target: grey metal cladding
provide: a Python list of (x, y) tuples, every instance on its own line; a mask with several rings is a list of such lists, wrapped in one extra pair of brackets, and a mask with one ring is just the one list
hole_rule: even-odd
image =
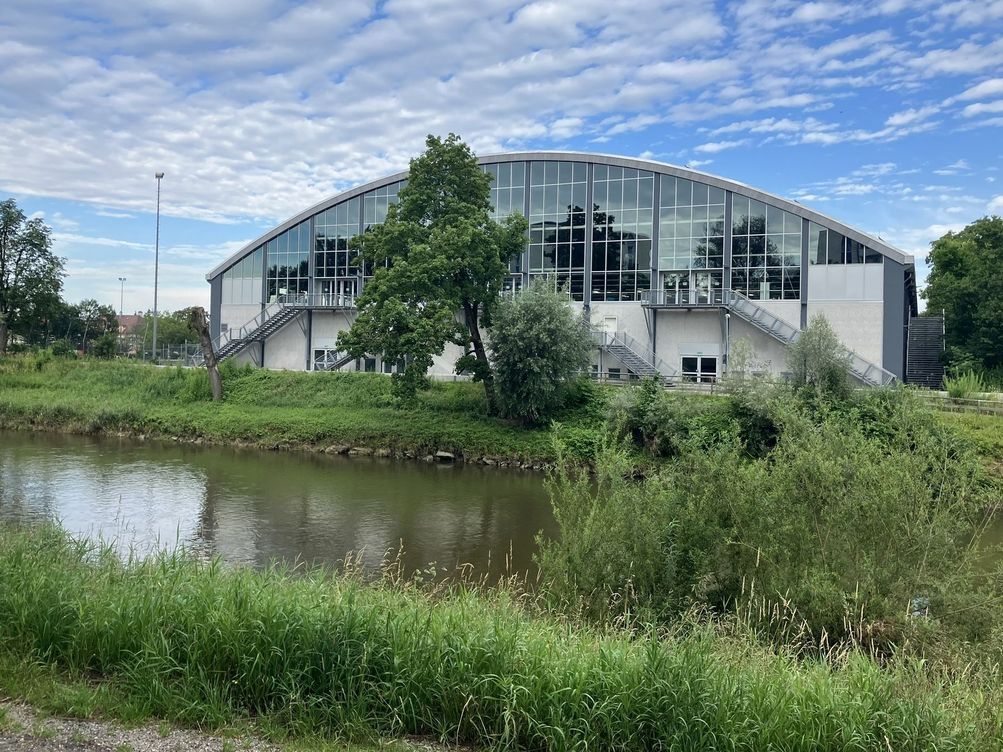
[[(479, 164), (486, 164), (521, 161), (573, 161), (633, 168), (697, 181), (773, 205), (801, 217), (833, 229), (876, 250), (886, 257), (898, 263), (910, 265), (914, 263), (912, 256), (875, 237), (798, 203), (733, 180), (687, 168), (656, 161), (586, 152), (552, 151), (532, 151), (482, 155), (478, 160)], [(287, 220), (233, 254), (206, 275), (206, 279), (210, 280), (227, 269), (250, 252), (288, 229), (322, 211), (367, 192), (406, 179), (409, 172), (403, 171), (353, 188), (330, 197)]]

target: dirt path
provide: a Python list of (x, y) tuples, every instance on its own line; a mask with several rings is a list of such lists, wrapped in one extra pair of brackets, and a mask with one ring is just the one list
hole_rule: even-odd
[(223, 738), (188, 730), (175, 728), (167, 724), (154, 724), (131, 728), (126, 728), (112, 722), (43, 717), (26, 705), (9, 702), (0, 702), (0, 752), (139, 752), (278, 752), (280, 748), (251, 737)]

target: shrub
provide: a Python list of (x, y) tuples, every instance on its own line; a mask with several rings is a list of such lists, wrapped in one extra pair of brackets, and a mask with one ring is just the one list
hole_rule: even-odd
[(67, 339), (59, 339), (54, 341), (50, 347), (50, 350), (53, 356), (59, 358), (71, 358), (76, 357), (76, 350), (73, 344)]
[(811, 319), (808, 326), (788, 349), (788, 365), (792, 374), (791, 381), (796, 388), (808, 390), (823, 398), (845, 399), (851, 390), (849, 360), (849, 354), (824, 316), (819, 313)]
[(118, 337), (114, 334), (109, 332), (103, 334), (92, 341), (90, 346), (89, 353), (95, 357), (105, 359), (109, 359), (115, 357), (118, 349)]
[[(769, 421), (778, 433), (763, 457), (751, 457), (728, 403), (687, 409), (649, 389), (641, 395), (660, 406), (653, 414), (653, 450), (671, 447), (673, 460), (640, 482), (629, 482), (621, 448), (606, 443), (595, 460), (599, 472), (594, 486), (558, 468), (550, 489), (560, 536), (542, 544), (539, 560), (552, 596), (561, 603), (578, 603), (593, 616), (605, 615), (629, 598), (633, 614), (671, 621), (693, 606), (742, 615), (753, 626), (786, 642), (789, 630), (802, 630), (806, 639), (865, 640), (884, 650), (891, 642), (927, 629), (983, 640), (1000, 620), (993, 593), (975, 567), (982, 524), (1000, 506), (1000, 487), (986, 475), (977, 453), (906, 390), (887, 390), (833, 406), (783, 392), (771, 402)], [(908, 616), (915, 598), (929, 602), (936, 620), (921, 624)]]
[(587, 321), (571, 307), (565, 294), (554, 291), (546, 281), (537, 281), (513, 298), (501, 301), (494, 312), (490, 331), (491, 339), (492, 363), (500, 408), (503, 414), (530, 423), (536, 423), (553, 415), (561, 407), (565, 393), (561, 387), (587, 368), (593, 346)]

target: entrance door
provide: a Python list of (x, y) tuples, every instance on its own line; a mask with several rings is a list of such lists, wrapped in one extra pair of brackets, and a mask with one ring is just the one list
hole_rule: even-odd
[(663, 279), (663, 288), (665, 292), (665, 300), (667, 304), (674, 305), (680, 305), (689, 303), (690, 279), (689, 272), (671, 272), (666, 274)]
[(615, 316), (605, 316), (602, 321), (602, 330), (607, 333), (614, 334), (618, 331), (618, 318)]
[(681, 361), (682, 380), (697, 383), (715, 383), (718, 375), (718, 356), (695, 356), (682, 356)]

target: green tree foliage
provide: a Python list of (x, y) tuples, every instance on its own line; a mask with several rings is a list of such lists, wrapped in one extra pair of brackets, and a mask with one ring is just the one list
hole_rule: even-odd
[(492, 360), (501, 414), (531, 423), (540, 422), (562, 406), (564, 385), (589, 366), (592, 345), (588, 321), (572, 309), (565, 294), (553, 290), (550, 284), (539, 280), (517, 296), (501, 301), (494, 312), (490, 332)]
[(429, 135), (424, 153), (411, 161), (408, 185), (400, 192), (398, 205), (390, 207), (385, 221), (351, 242), (351, 247), (360, 250), (360, 262), (372, 265), (376, 272), (357, 300), (358, 315), (350, 330), (339, 337), (339, 346), (356, 357), (374, 353), (404, 366), (394, 381), (398, 396), (409, 400), (426, 382), (426, 375), (434, 356), (442, 353), (447, 342), (463, 346), (465, 355), (457, 361), (457, 369), (472, 372), (475, 379), (483, 382), (489, 413), (497, 412), (492, 372), (480, 330), (485, 318), (489, 320), (512, 257), (523, 249), (526, 221), (519, 215), (513, 215), (500, 224), (490, 218), (490, 178), (478, 165), (475, 156), (459, 137), (451, 133), (445, 140)]
[[(179, 345), (183, 343), (196, 341), (197, 337), (191, 330), (188, 323), (186, 310), (179, 310), (174, 312), (166, 312), (162, 311), (158, 313), (158, 347), (165, 345)], [(152, 331), (153, 321), (152, 310), (141, 314), (140, 319), (127, 334), (135, 336), (139, 342), (144, 343), (144, 347), (152, 347)]]
[(934, 314), (945, 313), (947, 357), (952, 364), (995, 369), (1003, 367), (1003, 217), (993, 216), (979, 219), (958, 232), (950, 232), (933, 243), (927, 261), (931, 270), (922, 294), (927, 302), (927, 310)]
[(850, 355), (824, 316), (819, 313), (811, 318), (808, 326), (788, 349), (788, 367), (792, 374), (792, 383), (799, 388), (809, 390), (822, 397), (846, 398), (851, 389), (850, 372)]
[(0, 354), (5, 353), (11, 333), (26, 337), (36, 323), (48, 319), (57, 305), (64, 275), (64, 260), (52, 254), (50, 229), (38, 218), (28, 220), (13, 198), (0, 202)]

